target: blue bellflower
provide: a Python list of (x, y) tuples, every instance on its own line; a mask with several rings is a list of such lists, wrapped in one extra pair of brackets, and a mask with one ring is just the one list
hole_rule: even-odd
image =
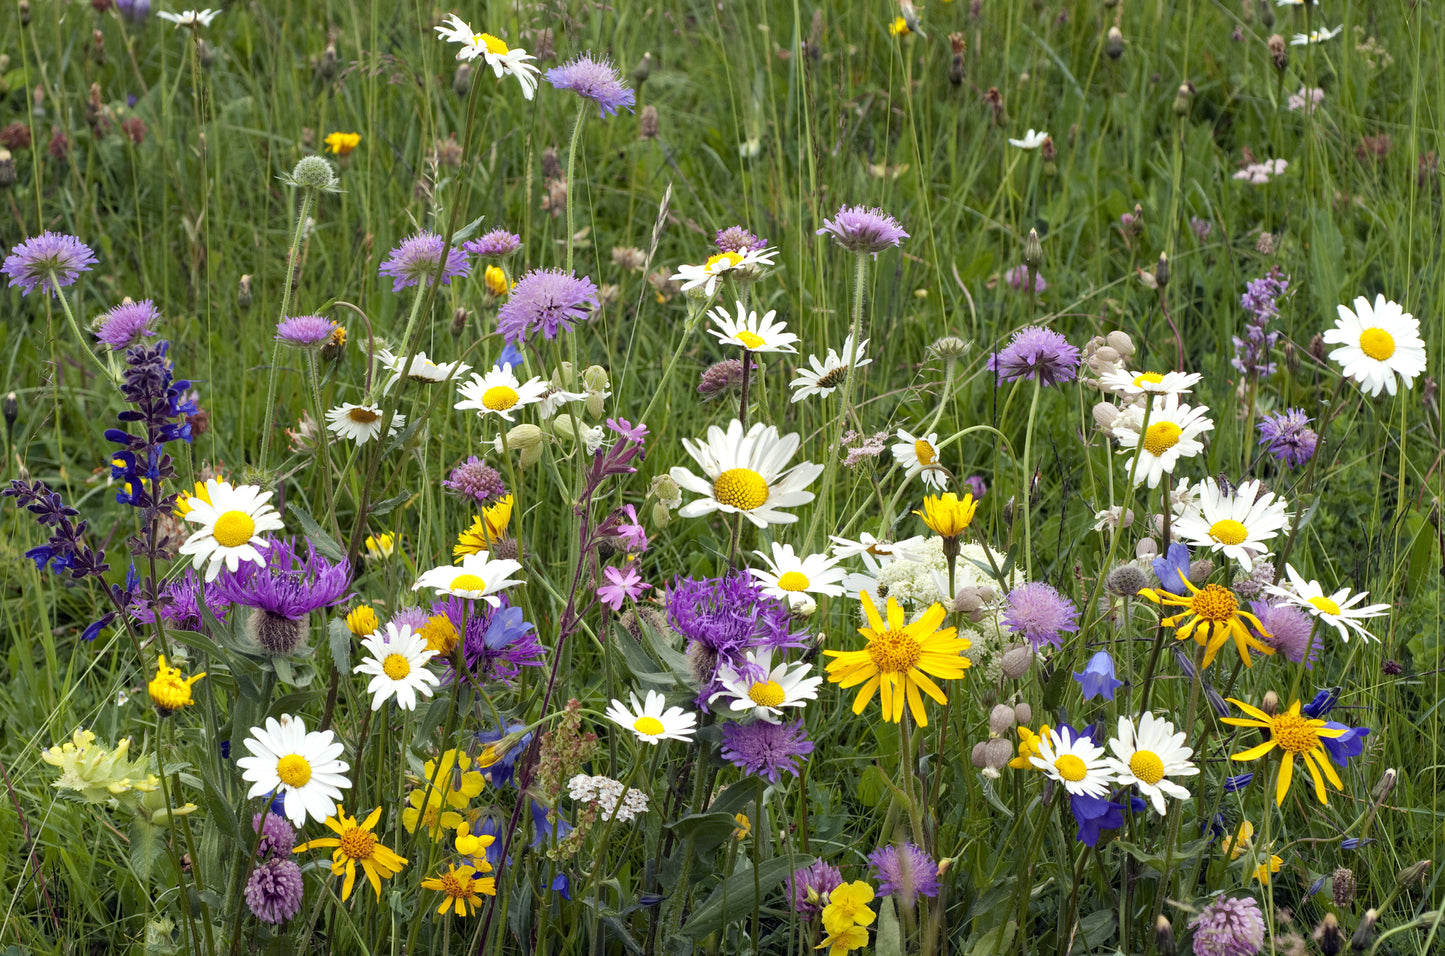
[(1092, 656), (1083, 672), (1075, 672), (1071, 675), (1081, 686), (1085, 701), (1101, 696), (1110, 702), (1114, 700), (1115, 691), (1125, 683), (1115, 678), (1115, 664), (1107, 651), (1099, 651)]

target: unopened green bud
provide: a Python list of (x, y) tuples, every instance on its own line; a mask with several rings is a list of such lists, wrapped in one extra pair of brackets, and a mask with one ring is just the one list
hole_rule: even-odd
[(1036, 269), (1042, 264), (1043, 254), (1041, 242), (1036, 230), (1031, 228), (1025, 240), (1023, 250), (1023, 263), (1027, 266)]
[(1351, 939), (1351, 949), (1360, 952), (1367, 950), (1371, 941), (1378, 918), (1378, 911), (1372, 908), (1367, 910), (1362, 920)]
[(332, 164), (320, 156), (305, 156), (294, 166), (290, 179), (292, 183), (300, 188), (317, 191), (335, 191), (339, 183)]
[(584, 370), (582, 378), (583, 386), (586, 390), (604, 392), (610, 389), (610, 380), (608, 370), (600, 365), (592, 365)]

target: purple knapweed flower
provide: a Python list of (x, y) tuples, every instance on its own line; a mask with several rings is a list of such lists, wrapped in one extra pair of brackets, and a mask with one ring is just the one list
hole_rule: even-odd
[(299, 867), (294, 861), (287, 859), (271, 859), (256, 865), (248, 878), (243, 895), (249, 909), (257, 919), (270, 924), (279, 924), (295, 916), (302, 904), (304, 892), (303, 878)]
[(111, 309), (102, 316), (95, 331), (96, 337), (113, 351), (121, 351), (139, 343), (145, 337), (156, 336), (151, 325), (159, 319), (159, 313), (152, 300), (146, 299), (139, 302), (126, 302)]
[(717, 232), (715, 239), (715, 245), (722, 252), (740, 253), (743, 249), (754, 250), (762, 249), (767, 247), (766, 240), (753, 234), (741, 225), (733, 225)]
[[(167, 582), (159, 589), (154, 612), (142, 598), (131, 603), (130, 614), (134, 619), (146, 624), (152, 623), (157, 612), (172, 628), (208, 634), (205, 614), (201, 607), (202, 590), (200, 576), (189, 566), (182, 575)], [(214, 585), (204, 590), (205, 604), (212, 617), (224, 623), (231, 603), (220, 595)], [(229, 576), (232, 572), (223, 570), (218, 580)]]
[(1301, 467), (1313, 457), (1318, 443), (1318, 435), (1309, 425), (1311, 420), (1302, 409), (1294, 408), (1264, 417), (1257, 426), (1261, 436), (1258, 444), (1265, 447), (1266, 452), (1277, 460), (1285, 463), (1292, 468)]
[(453, 468), (448, 478), (442, 482), (442, 486), (455, 493), (480, 505), (500, 498), (506, 495), (505, 485), (499, 472), (479, 459), (475, 456), (469, 456), (467, 460)]
[(875, 849), (868, 857), (873, 877), (878, 883), (878, 895), (883, 896), (896, 895), (903, 908), (911, 909), (918, 896), (933, 898), (940, 892), (936, 862), (919, 846), (908, 841), (900, 846), (886, 846)]
[(802, 719), (791, 724), (760, 721), (748, 724), (729, 722), (722, 726), (722, 757), (747, 774), (760, 776), (773, 784), (777, 784), (783, 772), (798, 776), (800, 765), (814, 749), (814, 743), (807, 738)]
[(319, 348), (329, 342), (337, 327), (335, 323), (320, 315), (303, 315), (284, 318), (276, 327), (275, 340), (290, 346), (304, 349)]
[(1248, 282), (1240, 301), (1247, 314), (1243, 338), (1232, 336), (1235, 352), (1231, 365), (1243, 374), (1257, 379), (1272, 375), (1277, 367), (1269, 359), (1270, 351), (1280, 336), (1279, 332), (1266, 332), (1267, 324), (1278, 315), (1277, 300), (1289, 289), (1289, 279), (1276, 266), (1265, 276)]
[(513, 288), (509, 298), (498, 312), (498, 329), (509, 343), (525, 342), (538, 334), (551, 341), (561, 332), (570, 332), (575, 322), (588, 320), (592, 310), (599, 306), (598, 288), (591, 279), (555, 269), (536, 269), (527, 273)]
[(615, 115), (621, 107), (632, 111), (635, 104), (635, 93), (623, 85), (620, 75), (610, 60), (598, 60), (589, 52), (580, 55), (568, 62), (547, 71), (545, 77), (556, 89), (572, 91), (598, 105), (600, 117)]
[[(1013, 267), (1005, 272), (1005, 280), (1013, 290), (1023, 290), (1028, 281), (1028, 269), (1026, 265), (1021, 264)], [(1034, 283), (1034, 290), (1036, 294), (1044, 292), (1047, 288), (1047, 284), (1042, 274), (1035, 270)]]
[(1037, 378), (1044, 386), (1056, 386), (1076, 379), (1080, 350), (1069, 344), (1063, 335), (1043, 327), (1031, 326), (1018, 331), (1005, 348), (990, 356), (987, 367), (996, 373), (998, 385), (1006, 381), (1032, 380)]
[(274, 616), (294, 621), (304, 619), (317, 610), (337, 605), (347, 599), (351, 576), (349, 563), (344, 560), (333, 564), (307, 544), (307, 558), (302, 560), (293, 541), (285, 539), (269, 541), (264, 552), (265, 564), (246, 563), (234, 573), (217, 578), (210, 587), (225, 601), (266, 612)]
[(1002, 623), (1011, 632), (1023, 635), (1036, 652), (1045, 642), (1057, 646), (1062, 644), (1061, 632), (1077, 632), (1078, 610), (1072, 602), (1051, 586), (1042, 582), (1028, 582), (1008, 592)]
[(1193, 932), (1193, 951), (1196, 956), (1254, 956), (1263, 947), (1265, 928), (1263, 915), (1257, 903), (1249, 897), (1235, 898), (1220, 896), (1211, 901), (1189, 924)]
[(423, 231), (410, 236), (390, 252), (389, 256), (379, 269), (380, 275), (393, 277), (393, 291), (398, 292), (404, 288), (418, 285), (424, 278), (429, 282), (441, 266), (441, 282), (449, 285), (452, 278), (470, 274), (470, 264), (465, 253), (455, 248), (445, 249), (440, 234)]
[(513, 254), (521, 247), (522, 241), (520, 236), (502, 228), (494, 228), (476, 239), (463, 243), (461, 248), (468, 253), (483, 258), (504, 258)]
[(747, 666), (746, 651), (763, 648), (780, 649), (802, 647), (801, 638), (790, 631), (791, 613), (788, 604), (764, 594), (745, 570), (721, 577), (701, 579), (681, 578), (675, 581), (667, 597), (667, 610), (670, 626), (687, 641), (686, 651), (695, 671), (700, 690), (696, 701), (698, 708), (708, 713), (707, 700), (722, 687), (716, 676), (719, 665), (725, 663), (737, 668)]
[(87, 271), (98, 261), (91, 249), (74, 236), (47, 231), (15, 246), (0, 268), (10, 278), (10, 286), (21, 288), (23, 296), (38, 290), (57, 297), (59, 289), (73, 284), (81, 272)]
[(1100, 650), (1092, 656), (1083, 672), (1073, 672), (1072, 677), (1081, 685), (1084, 700), (1088, 701), (1096, 697), (1102, 697), (1112, 702), (1116, 690), (1125, 683), (1116, 679), (1114, 662), (1108, 652)]
[(840, 246), (852, 252), (876, 255), (888, 247), (900, 245), (902, 240), (910, 237), (897, 220), (879, 208), (842, 205), (833, 220), (824, 220), (823, 227), (817, 230), (817, 235), (831, 235)]
[(810, 917), (820, 914), (824, 907), (823, 898), (843, 883), (842, 874), (837, 868), (819, 860), (797, 870), (789, 876), (786, 882), (786, 892), (795, 912)]

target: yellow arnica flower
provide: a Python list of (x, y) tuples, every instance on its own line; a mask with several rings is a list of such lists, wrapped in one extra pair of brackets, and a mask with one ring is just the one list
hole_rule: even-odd
[(441, 915), (453, 908), (457, 916), (467, 916), (482, 906), (481, 895), (496, 896), (495, 878), (475, 876), (476, 872), (471, 866), (452, 867), (437, 876), (422, 881), (421, 887), (443, 893), (443, 902), (436, 912)]
[(292, 852), (298, 853), (313, 848), (334, 847), (331, 870), (334, 875), (345, 875), (341, 896), (342, 901), (348, 899), (354, 887), (357, 865), (361, 865), (379, 900), (382, 879), (392, 877), (404, 867), (408, 861), (380, 843), (372, 829), (380, 819), (382, 809), (378, 806), (359, 825), (355, 817), (348, 818), (343, 809), (338, 806), (336, 815), (325, 820), (325, 824), (339, 836), (316, 839), (296, 846)]
[(484, 272), (484, 283), (486, 288), (491, 295), (498, 297), (506, 295), (511, 287), (504, 270), (494, 265), (488, 265)]
[(913, 32), (909, 27), (904, 17), (898, 16), (893, 22), (889, 24), (888, 29), (890, 36), (899, 36), (908, 35)]
[(369, 606), (361, 605), (349, 612), (345, 619), (348, 630), (358, 637), (364, 637), (376, 632), (380, 629), (380, 622), (374, 610)]
[(866, 926), (872, 923), (877, 914), (867, 905), (875, 899), (875, 893), (872, 887), (862, 880), (842, 884), (829, 893), (829, 902), (821, 914), (824, 927), (830, 935), (839, 935), (855, 926)]
[(1032, 764), (1031, 757), (1040, 756), (1039, 743), (1040, 739), (1047, 739), (1050, 729), (1049, 725), (1043, 724), (1037, 734), (1022, 725), (1017, 728), (1019, 739), (1017, 756), (1009, 761), (1008, 766), (1015, 769), (1028, 770), (1038, 769)]
[(454, 547), (454, 560), (459, 562), (464, 556), (490, 550), (492, 544), (504, 535), (509, 523), (513, 508), (514, 497), (510, 494), (501, 498), (494, 504), (483, 509), (481, 516), (474, 516), (473, 523), (469, 528), (459, 534), (457, 543)]
[(815, 949), (829, 949), (828, 956), (843, 956), (847, 953), (867, 946), (869, 939), (868, 932), (865, 926), (854, 925), (845, 929), (838, 933), (828, 935)]
[(364, 542), (367, 552), (367, 557), (372, 560), (379, 560), (390, 558), (394, 552), (395, 538), (393, 533), (388, 532), (374, 536), (369, 535)]
[(968, 529), (975, 515), (978, 505), (972, 495), (967, 492), (961, 500), (954, 492), (948, 492), (938, 496), (929, 496), (924, 499), (923, 510), (915, 512), (933, 532), (945, 538), (956, 538)]
[(1292, 780), (1294, 756), (1299, 756), (1309, 771), (1314, 784), (1315, 795), (1322, 804), (1328, 804), (1323, 780), (1327, 779), (1338, 790), (1343, 790), (1343, 786), (1322, 743), (1322, 738), (1335, 739), (1348, 732), (1344, 727), (1330, 728), (1324, 719), (1311, 719), (1301, 714), (1301, 702), (1297, 699), (1286, 712), (1272, 716), (1262, 710), (1230, 697), (1228, 701), (1249, 714), (1248, 718), (1222, 718), (1229, 725), (1258, 727), (1270, 730), (1271, 740), (1230, 757), (1237, 761), (1250, 761), (1261, 757), (1278, 747), (1283, 753), (1276, 791), (1276, 803), (1281, 806)]
[(361, 135), (357, 133), (349, 133), (336, 131), (329, 134), (324, 141), (327, 149), (339, 156), (344, 156), (355, 150), (361, 139)]
[(747, 838), (751, 832), (751, 823), (749, 817), (743, 813), (737, 813), (734, 818), (737, 824), (732, 836), (735, 840), (742, 840)]
[(166, 664), (165, 656), (161, 654), (158, 659), (158, 669), (156, 675), (148, 684), (148, 691), (153, 703), (162, 715), (167, 715), (186, 706), (193, 704), (192, 685), (207, 675), (203, 672), (184, 679), (179, 669)]
[(410, 833), (415, 833), (419, 824), (436, 840), (440, 840), (443, 829), (454, 830), (463, 823), (462, 815), (452, 810), (446, 809), (442, 793), (434, 788), (429, 792), (424, 784), (423, 788), (412, 790), (408, 797), (408, 805), (402, 812), (403, 827)]
[(859, 715), (880, 687), (883, 719), (889, 723), (902, 720), (905, 699), (917, 725), (926, 727), (927, 721), (920, 690), (942, 705), (948, 699), (930, 676), (947, 679), (961, 678), (972, 662), (961, 654), (972, 645), (968, 639), (959, 637), (955, 628), (938, 629), (947, 614), (942, 605), (935, 603), (915, 622), (907, 625), (904, 611), (893, 597), (888, 597), (886, 626), (867, 591), (859, 593), (870, 626), (857, 629), (869, 641), (862, 651), (824, 651), (835, 659), (827, 664), (828, 681), (846, 688), (864, 684), (853, 704), (853, 712)]
[(1185, 608), (1184, 612), (1161, 620), (1161, 626), (1176, 627), (1176, 638), (1182, 640), (1192, 639), (1206, 648), (1202, 663), (1205, 668), (1212, 663), (1221, 647), (1232, 638), (1246, 666), (1252, 666), (1250, 649), (1272, 656), (1276, 651), (1253, 636), (1245, 625), (1246, 620), (1262, 635), (1269, 636), (1261, 621), (1251, 613), (1240, 610), (1239, 600), (1231, 590), (1216, 584), (1209, 584), (1200, 590), (1181, 575), (1181, 580), (1191, 594), (1181, 595), (1154, 589), (1142, 589), (1139, 594), (1161, 605)]
[(480, 873), (490, 873), (493, 868), (486, 856), (486, 851), (495, 843), (495, 836), (489, 834), (473, 835), (471, 824), (463, 823), (457, 827), (454, 842), (457, 852), (465, 857), (475, 858), (476, 871)]
[[(1228, 854), (1231, 861), (1236, 860), (1254, 847), (1252, 841), (1255, 826), (1248, 821), (1242, 821), (1234, 838), (1227, 835), (1221, 839), (1222, 850)], [(1278, 872), (1282, 866), (1282, 859), (1278, 856), (1270, 854), (1268, 862), (1257, 865), (1253, 872), (1253, 879), (1263, 884), (1269, 884), (1271, 874)]]
[[(194, 506), (195, 499), (209, 504), (211, 503), (205, 482), (196, 482), (194, 494), (181, 493), (176, 499), (173, 512), (178, 517), (184, 517)], [(218, 473), (217, 478), (222, 478)]]

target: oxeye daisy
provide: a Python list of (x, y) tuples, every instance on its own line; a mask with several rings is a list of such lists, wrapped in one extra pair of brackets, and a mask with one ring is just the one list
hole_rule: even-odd
[(444, 915), (448, 909), (453, 909), (457, 916), (466, 916), (477, 911), (483, 904), (482, 896), (496, 896), (495, 877), (481, 877), (478, 871), (471, 866), (449, 866), (447, 870), (434, 877), (423, 880), (420, 885), (424, 888), (439, 891), (442, 895), (442, 902), (436, 912)]
[(1031, 764), (1052, 779), (1062, 784), (1070, 795), (1104, 798), (1115, 778), (1104, 749), (1094, 745), (1090, 737), (1079, 735), (1067, 726), (1057, 728), (1049, 728), (1047, 734), (1040, 734), (1037, 741), (1038, 754), (1029, 758)]
[(536, 76), (541, 71), (527, 62), (536, 58), (520, 48), (509, 48), (502, 39), (487, 33), (475, 33), (469, 24), (452, 13), (445, 24), (434, 27), (442, 40), (462, 45), (455, 57), (459, 60), (471, 60), (480, 57), (493, 69), (496, 77), (500, 78), (509, 73), (517, 77), (522, 87), (524, 99), (532, 100), (537, 83)]
[(1130, 718), (1121, 716), (1118, 720), (1118, 737), (1109, 739), (1109, 747), (1115, 756), (1109, 760), (1121, 786), (1134, 785), (1149, 798), (1160, 815), (1165, 814), (1165, 795), (1178, 800), (1190, 799), (1190, 792), (1167, 778), (1196, 775), (1200, 772), (1189, 760), (1193, 753), (1192, 748), (1184, 746), (1185, 732), (1175, 732), (1172, 723), (1145, 711), (1136, 727)]
[(512, 411), (525, 405), (540, 402), (549, 388), (540, 377), (535, 377), (522, 384), (513, 373), (511, 367), (494, 366), (484, 377), (472, 372), (470, 380), (459, 386), (458, 391), (463, 400), (453, 405), (457, 410), (476, 409), (479, 416), (494, 414), (513, 422)]
[(756, 311), (749, 312), (742, 302), (738, 300), (736, 318), (723, 308), (715, 308), (708, 314), (717, 328), (709, 330), (710, 334), (718, 337), (723, 344), (735, 345), (745, 350), (757, 352), (797, 352), (792, 343), (798, 341), (798, 336), (786, 331), (785, 323), (772, 321), (777, 314), (774, 309), (760, 317)]
[(916, 436), (901, 428), (897, 432), (899, 442), (891, 446), (890, 450), (897, 464), (905, 469), (905, 481), (921, 475), (925, 485), (938, 489), (946, 488), (950, 474), (938, 461), (938, 436), (936, 432), (921, 436)]
[(1240, 609), (1239, 601), (1234, 592), (1218, 584), (1208, 584), (1201, 590), (1181, 574), (1180, 581), (1190, 593), (1178, 594), (1147, 588), (1138, 591), (1139, 595), (1162, 605), (1185, 608), (1181, 613), (1161, 619), (1160, 626), (1175, 627), (1177, 640), (1193, 639), (1205, 648), (1202, 666), (1209, 667), (1220, 649), (1229, 639), (1233, 640), (1246, 666), (1252, 666), (1250, 650), (1273, 656), (1276, 650), (1255, 637), (1246, 626), (1246, 621), (1261, 635), (1268, 636), (1268, 632), (1256, 616)]
[(449, 594), (457, 597), (485, 601), (494, 609), (501, 604), (496, 594), (507, 587), (523, 583), (509, 576), (521, 570), (521, 563), (510, 559), (491, 559), (487, 551), (464, 556), (459, 566), (440, 566), (424, 572), (413, 586), (413, 591), (425, 587), (433, 588), (437, 594)]
[(439, 678), (424, 666), (437, 652), (428, 648), (426, 640), (407, 626), (387, 623), (385, 633), (375, 632), (362, 639), (362, 644), (371, 654), (353, 669), (353, 673), (373, 676), (366, 690), (373, 694), (372, 711), (378, 710), (387, 699), (394, 697), (402, 710), (416, 710), (417, 696), (430, 697), (439, 685)]
[(1172, 473), (1180, 458), (1197, 456), (1204, 448), (1198, 436), (1214, 428), (1214, 423), (1206, 417), (1207, 406), (1191, 406), (1179, 404), (1177, 396), (1171, 394), (1155, 400), (1147, 426), (1141, 433), (1142, 417), (1137, 425), (1116, 420), (1113, 430), (1123, 453), (1133, 450), (1138, 458), (1137, 473), (1132, 455), (1125, 463), (1126, 474), (1135, 474), (1135, 482), (1145, 482), (1151, 488), (1157, 487), (1164, 473)]
[(307, 733), (303, 718), (283, 714), (280, 718), (268, 717), (264, 727), (252, 727), (244, 745), (249, 755), (236, 760), (244, 780), (252, 784), (247, 796), (251, 798), (270, 795), (279, 791), (283, 794), (284, 815), (297, 827), (303, 826), (309, 818), (322, 821), (338, 812), (335, 802), (352, 783), (344, 776), (350, 765), (339, 759), (344, 749), (331, 730)]
[(1373, 397), (1385, 391), (1394, 396), (1398, 388), (1397, 375), (1410, 389), (1415, 378), (1426, 369), (1426, 355), (1424, 343), (1419, 334), (1419, 322), (1399, 305), (1378, 294), (1373, 307), (1364, 296), (1355, 298), (1353, 311), (1343, 305), (1337, 306), (1338, 318), (1335, 327), (1322, 333), (1324, 344), (1342, 346), (1329, 352), (1329, 358), (1340, 365), (1344, 376), (1357, 382), (1362, 390)]
[(1030, 127), (1021, 139), (1010, 138), (1007, 142), (1016, 147), (1027, 151), (1038, 149), (1050, 138), (1048, 133), (1042, 130), (1036, 131)]
[(823, 678), (809, 676), (812, 669), (808, 664), (782, 662), (773, 667), (771, 648), (746, 652), (744, 662), (737, 666), (722, 664), (717, 674), (723, 688), (709, 698), (709, 705), (721, 698), (729, 699), (729, 708), (734, 714), (747, 715), (772, 723), (778, 723), (783, 714), (783, 708), (801, 708), (816, 697)]
[(419, 352), (412, 356), (409, 362), (404, 356), (399, 356), (386, 349), (380, 349), (376, 356), (382, 367), (393, 373), (383, 387), (384, 392), (392, 389), (404, 376), (412, 381), (427, 384), (433, 384), (459, 377), (471, 370), (470, 366), (459, 361), (448, 363), (438, 363), (429, 359), (424, 351)]
[(725, 432), (716, 426), (710, 427), (705, 441), (682, 440), (683, 446), (703, 470), (705, 477), (698, 477), (684, 466), (673, 466), (669, 476), (680, 486), (704, 496), (685, 505), (678, 513), (684, 517), (696, 517), (715, 511), (741, 514), (758, 527), (797, 522), (797, 516), (778, 510), (806, 504), (815, 498), (812, 492), (803, 490), (822, 473), (824, 466), (806, 462), (786, 467), (801, 440), (795, 432), (781, 437), (776, 427), (756, 423), (745, 432), (740, 421), (734, 418)]
[(1284, 501), (1269, 492), (1264, 492), (1258, 479), (1242, 483), (1231, 496), (1213, 479), (1206, 479), (1201, 485), (1197, 508), (1179, 518), (1175, 527), (1179, 536), (1190, 545), (1222, 552), (1226, 556), (1234, 559), (1246, 573), (1252, 570), (1254, 559), (1267, 552), (1265, 542), (1287, 526), (1289, 517)]
[(208, 583), (215, 580), (223, 566), (234, 572), (243, 560), (264, 566), (266, 560), (256, 546), (265, 544), (261, 532), (281, 530), (284, 526), (278, 513), (268, 503), (272, 492), (263, 492), (256, 486), (234, 486), (223, 480), (211, 479), (206, 482), (204, 501), (200, 495), (189, 498), (190, 507), (182, 519), (199, 527), (178, 550), (180, 554), (192, 556), (194, 569), (205, 567), (204, 580)]
[(1100, 376), (1100, 384), (1108, 392), (1132, 397), (1143, 394), (1178, 394), (1189, 392), (1202, 378), (1201, 374), (1171, 371), (1163, 373), (1149, 371), (1135, 372), (1119, 368)]
[(1319, 43), (1332, 39), (1343, 31), (1343, 24), (1331, 30), (1327, 28), (1318, 29), (1308, 34), (1299, 33), (1293, 35), (1290, 44), (1300, 46)]
[(645, 703), (639, 703), (635, 692), (629, 694), (630, 709), (619, 700), (612, 700), (606, 712), (606, 717), (621, 726), (634, 732), (641, 741), (655, 745), (662, 740), (674, 739), (689, 742), (696, 730), (697, 718), (695, 713), (687, 712), (677, 706), (667, 708), (664, 695), (656, 691), (648, 690)]
[(1249, 714), (1248, 718), (1224, 717), (1221, 722), (1235, 726), (1257, 727), (1270, 731), (1270, 740), (1231, 756), (1235, 761), (1250, 761), (1263, 756), (1278, 747), (1283, 753), (1276, 791), (1276, 803), (1281, 806), (1292, 780), (1294, 758), (1298, 755), (1308, 769), (1313, 780), (1315, 795), (1321, 804), (1328, 804), (1323, 780), (1327, 779), (1337, 790), (1343, 790), (1343, 785), (1334, 769), (1322, 740), (1338, 738), (1346, 734), (1350, 729), (1340, 725), (1332, 727), (1323, 719), (1311, 719), (1301, 714), (1301, 702), (1296, 699), (1286, 712), (1272, 715), (1234, 698), (1228, 698), (1229, 702)]
[(165, 11), (157, 11), (157, 17), (173, 23), (177, 28), (186, 27), (194, 29), (198, 27), (209, 27), (220, 11), (210, 9), (200, 10), (188, 9), (178, 13), (172, 13)]
[[(352, 441), (360, 446), (380, 435), (385, 416), (383, 409), (375, 405), (346, 403), (327, 411), (328, 430), (339, 438)], [(388, 431), (388, 437), (396, 435), (399, 429), (405, 425), (405, 417), (397, 412), (392, 417)]]
[(735, 270), (754, 271), (765, 265), (772, 265), (776, 250), (768, 248), (755, 250), (745, 248), (735, 252), (729, 251), (720, 252), (712, 256), (702, 265), (683, 265), (678, 267), (678, 272), (670, 277), (670, 281), (681, 282), (681, 291), (685, 292), (702, 287), (705, 296), (712, 296), (720, 279), (726, 274)]
[(829, 348), (825, 360), (820, 362), (816, 355), (810, 355), (808, 359), (811, 369), (799, 369), (795, 377), (788, 385), (794, 392), (790, 402), (797, 403), (813, 395), (829, 395), (842, 384), (853, 370), (871, 364), (872, 359), (864, 357), (869, 340), (864, 338), (854, 349), (853, 338), (850, 334), (845, 340), (840, 353)]
[(834, 557), (840, 560), (865, 555), (886, 560), (903, 559), (919, 561), (923, 559), (924, 537), (914, 536), (894, 542), (881, 541), (868, 532), (862, 532), (858, 540), (830, 535)]
[(798, 556), (792, 546), (775, 542), (771, 545), (772, 557), (760, 551), (754, 551), (767, 565), (767, 569), (750, 568), (749, 572), (762, 586), (762, 593), (797, 604), (804, 603), (806, 592), (837, 597), (843, 593), (841, 583), (846, 575), (845, 570), (837, 566), (836, 560), (821, 554)]
[(312, 840), (294, 847), (293, 854), (316, 848), (334, 848), (331, 870), (333, 875), (345, 875), (341, 895), (342, 902), (348, 899), (354, 887), (358, 864), (380, 899), (381, 880), (396, 875), (408, 861), (380, 843), (372, 830), (380, 820), (382, 809), (378, 806), (360, 824), (355, 817), (348, 817), (339, 806), (333, 816), (328, 816), (324, 822), (337, 836)]
[(1287, 563), (1285, 569), (1291, 585), (1290, 589), (1270, 585), (1265, 591), (1300, 607), (1326, 624), (1335, 628), (1342, 640), (1349, 641), (1351, 628), (1366, 639), (1380, 640), (1364, 628), (1360, 620), (1386, 615), (1391, 608), (1388, 604), (1357, 606), (1368, 597), (1368, 592), (1351, 593), (1347, 587), (1326, 596), (1323, 586), (1316, 580), (1307, 580)]

